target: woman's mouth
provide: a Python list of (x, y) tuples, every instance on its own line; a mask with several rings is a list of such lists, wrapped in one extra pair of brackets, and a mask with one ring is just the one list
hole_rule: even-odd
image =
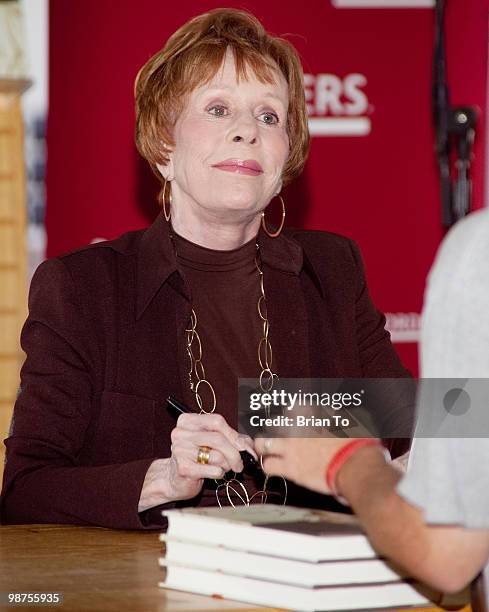
[(253, 176), (256, 176), (264, 172), (261, 166), (257, 161), (253, 160), (227, 159), (211, 166), (224, 171)]

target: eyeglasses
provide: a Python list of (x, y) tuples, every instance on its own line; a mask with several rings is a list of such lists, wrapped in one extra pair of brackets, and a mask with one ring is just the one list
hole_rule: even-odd
[[(220, 507), (230, 506), (234, 508), (238, 506), (249, 506), (253, 504), (264, 504), (268, 503), (285, 505), (287, 500), (287, 482), (282, 476), (268, 476), (266, 473), (262, 489), (257, 491), (250, 495), (244, 483), (238, 479), (236, 473), (231, 472), (229, 476), (225, 475), (223, 479), (216, 480), (217, 487), (215, 492), (217, 503)], [(273, 483), (273, 487), (269, 485), (271, 480)]]

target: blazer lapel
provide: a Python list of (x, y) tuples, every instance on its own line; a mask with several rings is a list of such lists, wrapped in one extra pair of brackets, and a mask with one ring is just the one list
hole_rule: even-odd
[(267, 302), (268, 316), (270, 323), (270, 340), (273, 352), (272, 370), (278, 374), (279, 378), (306, 378), (311, 376), (309, 349), (309, 335), (307, 314), (304, 297), (299, 276), (266, 267), (264, 271), (264, 283)]

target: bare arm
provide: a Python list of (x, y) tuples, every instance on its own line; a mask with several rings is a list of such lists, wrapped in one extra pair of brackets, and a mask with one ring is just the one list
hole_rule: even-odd
[[(383, 453), (378, 447), (362, 447), (346, 461), (337, 474), (336, 483), (339, 494), (348, 501), (373, 544), (380, 553), (406, 568), (412, 575), (444, 592), (457, 592), (474, 578), (489, 558), (489, 530), (463, 528), (458, 526), (440, 526), (426, 525), (422, 512), (396, 493), (396, 487), (403, 474), (390, 463), (386, 463)], [(263, 459), (265, 471), (270, 474), (279, 474), (301, 485), (324, 494), (330, 493), (325, 480), (326, 469), (335, 453), (350, 440), (342, 439), (273, 438), (267, 449), (263, 439), (258, 438), (254, 441), (257, 452), (261, 454), (266, 453)]]
[(385, 461), (376, 448), (364, 448), (355, 453), (345, 464), (338, 474), (337, 484), (339, 491), (349, 502), (376, 549), (389, 558), (399, 563), (415, 576), (445, 592), (457, 592), (474, 578), (489, 558), (489, 530), (463, 528), (456, 526), (440, 526), (426, 525), (421, 511), (408, 503), (396, 493), (396, 486), (402, 475)]

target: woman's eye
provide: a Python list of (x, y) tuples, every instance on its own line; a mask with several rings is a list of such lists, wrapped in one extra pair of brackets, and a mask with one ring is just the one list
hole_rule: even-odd
[(266, 124), (274, 125), (279, 123), (279, 120), (278, 115), (272, 112), (264, 112), (259, 115), (259, 119)]
[(219, 105), (214, 105), (206, 109), (208, 110), (206, 111), (215, 116), (220, 117), (224, 116), (228, 114), (228, 110), (225, 106)]

